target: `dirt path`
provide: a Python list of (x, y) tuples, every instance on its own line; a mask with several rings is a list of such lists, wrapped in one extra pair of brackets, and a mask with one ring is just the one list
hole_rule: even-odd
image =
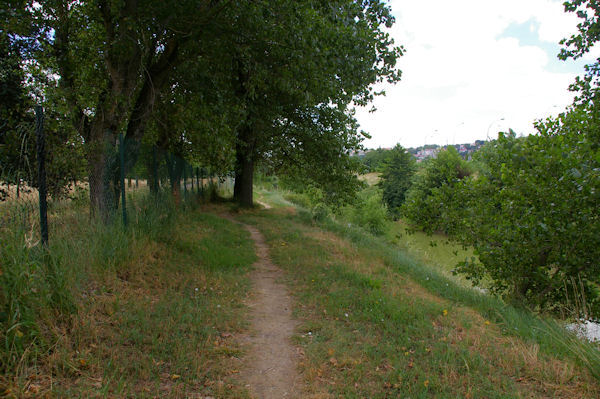
[(272, 209), (271, 205), (270, 205), (267, 203), (259, 200), (255, 201), (266, 209)]
[[(297, 325), (291, 316), (292, 300), (285, 285), (277, 282), (283, 275), (282, 271), (272, 263), (268, 253), (268, 248), (262, 235), (256, 228), (242, 224), (250, 233), (255, 245), (258, 258), (250, 275), (252, 286), (252, 294), (249, 300), (251, 329), (250, 334), (240, 338), (241, 343), (248, 345), (249, 350), (243, 361), (240, 372), (240, 378), (255, 398), (261, 399), (300, 398), (301, 381), (297, 368), (299, 357), (290, 340)], [(229, 220), (239, 223), (228, 216)]]

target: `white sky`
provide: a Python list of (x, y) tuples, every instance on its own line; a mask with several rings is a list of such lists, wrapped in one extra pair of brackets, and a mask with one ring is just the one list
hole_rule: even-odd
[(558, 41), (576, 32), (577, 16), (563, 12), (562, 0), (505, 0), (501, 1), (479, 0), (431, 0), (427, 1), (405, 0), (389, 1), (397, 21), (390, 33), (397, 43), (405, 46), (406, 52), (398, 64), (403, 73), (401, 82), (393, 86), (385, 86), (387, 96), (375, 99), (376, 113), (369, 113), (367, 108), (359, 108), (356, 115), (362, 129), (370, 133), (373, 138), (364, 142), (367, 148), (391, 147), (398, 143), (406, 147), (415, 147), (428, 143), (447, 144), (472, 142), (477, 139), (496, 137), (498, 130), (506, 131), (510, 127), (520, 134), (532, 133), (534, 120), (559, 112), (572, 102), (573, 95), (567, 89), (577, 75), (583, 74), (583, 65), (598, 56), (597, 50), (583, 61), (561, 61), (556, 58), (560, 48)]

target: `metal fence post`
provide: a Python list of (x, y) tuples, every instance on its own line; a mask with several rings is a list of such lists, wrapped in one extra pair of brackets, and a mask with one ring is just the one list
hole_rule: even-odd
[(120, 167), (120, 179), (122, 202), (122, 214), (123, 222), (124, 226), (127, 226), (127, 212), (126, 208), (125, 177), (125, 153), (123, 133), (119, 133), (119, 145)]
[(44, 121), (43, 108), (41, 105), (35, 106), (36, 122), (37, 149), (38, 167), (38, 181), (39, 203), (40, 217), (41, 241), (43, 246), (48, 246), (48, 230), (47, 207), (47, 188), (46, 181), (45, 158), (45, 139), (43, 127), (43, 119)]

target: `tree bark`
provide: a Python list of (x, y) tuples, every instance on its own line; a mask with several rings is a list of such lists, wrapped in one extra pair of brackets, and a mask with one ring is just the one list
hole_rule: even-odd
[(90, 190), (91, 214), (97, 213), (103, 221), (107, 222), (118, 204), (114, 195), (115, 189), (114, 175), (116, 166), (115, 147), (115, 141), (110, 131), (101, 132), (103, 126), (97, 126), (90, 135), (93, 140), (89, 145), (87, 154), (87, 158), (89, 173), (89, 186)]
[(234, 195), (234, 200), (244, 207), (253, 207), (253, 181), (255, 157), (254, 152), (254, 136), (251, 126), (245, 125), (239, 130), (238, 139), (236, 146), (236, 165), (235, 172)]
[(175, 203), (178, 207), (181, 203), (181, 194), (180, 190), (181, 170), (181, 162), (176, 156), (171, 154), (172, 155), (167, 156), (167, 165), (169, 174), (169, 178), (171, 190)]
[(147, 184), (150, 190), (153, 195), (158, 195), (160, 187), (158, 172), (158, 158), (157, 149), (155, 145), (152, 150), (152, 157), (148, 160), (147, 165), (147, 170), (149, 171), (148, 176)]
[(236, 155), (236, 163), (237, 165), (235, 174), (234, 195), (234, 200), (244, 207), (253, 207), (253, 184), (254, 164), (254, 160), (250, 157), (245, 156), (245, 154), (238, 152)]

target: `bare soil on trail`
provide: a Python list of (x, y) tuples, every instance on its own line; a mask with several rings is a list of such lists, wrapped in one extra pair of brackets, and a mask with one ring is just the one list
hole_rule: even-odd
[(240, 378), (254, 398), (261, 399), (299, 398), (301, 391), (301, 379), (297, 369), (297, 365), (300, 357), (295, 347), (291, 344), (290, 340), (298, 324), (291, 316), (292, 301), (286, 286), (277, 281), (283, 277), (283, 273), (270, 259), (267, 246), (262, 235), (256, 228), (237, 222), (233, 218), (225, 216), (230, 220), (240, 224), (249, 231), (254, 242), (258, 259), (253, 266), (253, 270), (250, 274), (250, 279), (252, 284), (251, 295), (247, 303), (250, 309), (250, 332), (245, 336), (239, 338), (241, 344), (248, 347), (248, 351), (240, 367)]
[(263, 209), (272, 209), (271, 205), (268, 204), (268, 203), (260, 201), (260, 200), (255, 201), (262, 206), (265, 208)]

